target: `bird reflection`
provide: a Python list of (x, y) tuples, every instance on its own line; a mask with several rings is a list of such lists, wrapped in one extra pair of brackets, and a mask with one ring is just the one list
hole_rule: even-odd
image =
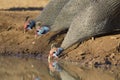
[(53, 78), (54, 76), (55, 80), (77, 80), (75, 78), (62, 68), (58, 62), (58, 60), (50, 60), (48, 61), (49, 69), (49, 73)]

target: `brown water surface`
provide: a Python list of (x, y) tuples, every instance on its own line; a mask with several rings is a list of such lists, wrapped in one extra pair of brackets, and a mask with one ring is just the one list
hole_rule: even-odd
[(77, 65), (74, 63), (61, 62), (55, 61), (47, 62), (47, 60), (43, 60), (31, 58), (25, 58), (9, 57), (5, 57), (1, 56), (0, 59), (0, 80), (120, 80), (120, 72), (118, 68), (110, 68), (112, 67), (106, 68), (94, 68), (80, 67), (79, 67), (78, 63)]

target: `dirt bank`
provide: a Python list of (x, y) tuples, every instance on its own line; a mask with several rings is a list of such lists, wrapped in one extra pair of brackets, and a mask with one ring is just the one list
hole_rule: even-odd
[(28, 0), (30, 1), (26, 0), (20, 0), (22, 1), (18, 0), (13, 0), (15, 1), (11, 0), (7, 1), (9, 0), (0, 0), (1, 3), (0, 4), (1, 5), (0, 8), (1, 9), (5, 9), (19, 7), (26, 7), (24, 8), (31, 7), (43, 7), (50, 1), (48, 0), (34, 0), (34, 3), (33, 0)]
[[(26, 33), (23, 33), (23, 26), (25, 17), (29, 15), (31, 18), (35, 18), (37, 14), (38, 15), (41, 13), (38, 11), (20, 11), (22, 12), (16, 11), (0, 11), (0, 48), (0, 52), (2, 55), (6, 53), (7, 55), (20, 54), (34, 54), (34, 56), (38, 56), (43, 57), (41, 56), (47, 57), (48, 54), (50, 49), (50, 45), (55, 42), (58, 43), (58, 47), (59, 46), (64, 38), (65, 34), (57, 35), (56, 37), (52, 37), (51, 41), (50, 38), (54, 33), (49, 33), (35, 40), (34, 36), (35, 32), (35, 29), (32, 30)], [(90, 39), (86, 41), (83, 42), (77, 46), (77, 48), (74, 47), (75, 45), (62, 53), (63, 54), (61, 59), (63, 59), (69, 61), (77, 61), (87, 65), (95, 65), (93, 66), (100, 65), (119, 65), (120, 63), (120, 34), (118, 33), (114, 34), (103, 36), (105, 37), (98, 37), (94, 39)], [(32, 44), (33, 41), (37, 42), (34, 44)]]
[(70, 52), (64, 55), (64, 57), (66, 60), (73, 61), (77, 61), (81, 63), (81, 65), (89, 65), (97, 67), (99, 66), (108, 65), (106, 66), (113, 65), (120, 65), (120, 34), (110, 34), (112, 35), (107, 35), (102, 37), (98, 37), (93, 40), (94, 39), (90, 39), (86, 41), (85, 41), (79, 45), (76, 49), (73, 50), (72, 48), (68, 50), (72, 50)]

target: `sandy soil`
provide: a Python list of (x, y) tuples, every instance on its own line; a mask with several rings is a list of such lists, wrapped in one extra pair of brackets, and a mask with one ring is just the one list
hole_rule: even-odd
[[(55, 37), (52, 37), (52, 39), (49, 38), (55, 34), (53, 33), (49, 33), (40, 37), (39, 38), (35, 40), (34, 36), (35, 32), (35, 29), (32, 30), (27, 32), (28, 33), (23, 33), (23, 26), (25, 18), (25, 17), (29, 15), (32, 18), (38, 17), (35, 15), (39, 15), (41, 13), (38, 11), (0, 11), (0, 47), (0, 51), (1, 55), (5, 55), (24, 54), (24, 55), (29, 54), (34, 54), (34, 56), (46, 58), (48, 54), (50, 49), (50, 45), (55, 42), (58, 43), (59, 46), (64, 38), (65, 34), (59, 34)], [(64, 51), (61, 56), (61, 59), (68, 61), (76, 61), (80, 63), (82, 64), (80, 65), (87, 65), (96, 66), (101, 65), (99, 66), (108, 65), (120, 65), (120, 35), (119, 33), (107, 35), (102, 37), (97, 37), (94, 39), (90, 39), (86, 41), (83, 42), (76, 47), (78, 48), (75, 48), (76, 45)], [(33, 41), (35, 41), (35, 44), (32, 44)]]
[(50, 1), (48, 0), (13, 0), (15, 1), (11, 0), (0, 0), (0, 6), (1, 4), (0, 9), (6, 9), (16, 7), (26, 7), (24, 8), (31, 7), (43, 7)]
[(90, 39), (86, 41), (85, 41), (79, 45), (76, 49), (73, 50), (74, 46), (65, 51), (66, 54), (64, 56), (66, 57), (64, 57), (66, 60), (73, 61), (73, 62), (76, 61), (80, 63), (82, 65), (86, 65), (98, 67), (96, 66), (101, 66), (105, 65), (103, 66), (116, 65), (114, 66), (120, 65), (120, 34), (110, 34), (112, 35), (107, 35), (102, 37), (98, 37), (93, 40), (94, 39)]

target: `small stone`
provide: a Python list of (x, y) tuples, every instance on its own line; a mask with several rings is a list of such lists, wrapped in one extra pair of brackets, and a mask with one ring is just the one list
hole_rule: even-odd
[(94, 36), (93, 38), (92, 36), (91, 40), (95, 40)]
[(112, 53), (110, 56), (110, 58), (114, 58), (115, 54), (116, 53)]
[(31, 65), (32, 69), (34, 66), (35, 65)]
[(32, 44), (35, 44), (35, 41), (33, 41)]

